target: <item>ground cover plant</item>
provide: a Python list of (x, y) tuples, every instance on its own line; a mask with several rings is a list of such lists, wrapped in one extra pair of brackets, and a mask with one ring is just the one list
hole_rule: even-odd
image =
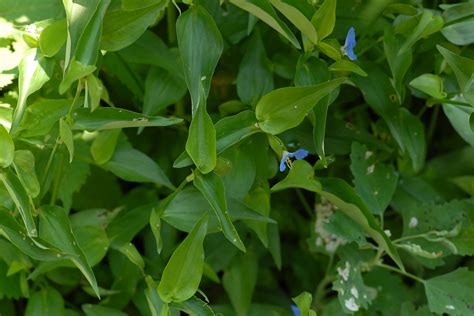
[(140, 315), (433, 315), (474, 315), (474, 116), (474, 1), (369, 0), (182, 0), (1, 0), (0, 13), (0, 315), (76, 315), (97, 316)]

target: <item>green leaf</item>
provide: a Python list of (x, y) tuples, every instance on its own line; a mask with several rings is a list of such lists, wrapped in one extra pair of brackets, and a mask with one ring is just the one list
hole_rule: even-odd
[(306, 17), (302, 12), (295, 7), (281, 0), (270, 0), (271, 4), (279, 11), (294, 25), (300, 30), (302, 34), (308, 37), (311, 42), (315, 45), (318, 43), (318, 35), (315, 27)]
[(454, 183), (465, 192), (471, 196), (474, 196), (474, 176), (470, 176), (466, 175), (467, 176), (461, 176), (455, 177), (450, 179), (450, 181)]
[(64, 77), (67, 77), (71, 63), (74, 60), (85, 66), (93, 65), (97, 62), (99, 51), (99, 47), (103, 20), (106, 10), (110, 3), (110, 0), (85, 0), (81, 2), (76, 2), (72, 0), (63, 0), (64, 8), (66, 13), (68, 34), (67, 39), (64, 70), (65, 69)]
[(60, 84), (58, 89), (60, 94), (66, 93), (73, 83), (78, 80), (82, 78), (90, 75), (96, 70), (96, 66), (92, 65), (87, 65), (75, 60), (72, 60), (67, 71), (64, 75), (63, 79)]
[(15, 148), (14, 143), (10, 135), (7, 130), (2, 126), (4, 125), (0, 125), (0, 168), (5, 168), (9, 167), (12, 163), (14, 159)]
[(301, 316), (316, 316), (316, 312), (314, 312), (311, 308), (311, 304), (313, 299), (311, 294), (307, 292), (302, 292), (302, 293), (292, 299), (295, 303), (297, 306), (301, 314)]
[(26, 307), (25, 316), (61, 315), (65, 315), (65, 306), (63, 298), (60, 292), (52, 287), (47, 287), (42, 289), (38, 292), (33, 293), (29, 299)]
[(202, 275), (204, 263), (204, 254), (203, 243), (207, 230), (207, 216), (203, 216), (196, 224), (192, 231), (176, 249), (173, 253), (164, 270), (158, 288), (158, 292), (162, 300), (167, 303), (174, 302), (182, 302), (192, 297), (198, 289)]
[(443, 88), (443, 81), (438, 75), (430, 74), (423, 74), (410, 81), (409, 85), (414, 88), (417, 89), (430, 96), (438, 99), (442, 99), (446, 98), (447, 94)]
[(163, 11), (170, 1), (161, 0), (163, 1), (154, 1), (148, 5), (143, 1), (135, 1), (136, 5), (130, 5), (131, 1), (125, 1), (121, 3), (120, 1), (113, 1), (109, 9), (104, 16), (102, 37), (100, 44), (101, 49), (109, 51), (118, 51), (132, 44), (154, 23), (163, 16)]
[(213, 316), (216, 315), (212, 310), (208, 304), (195, 296), (194, 296), (189, 299), (183, 302), (175, 303), (171, 304), (171, 306), (191, 315)]
[(473, 3), (457, 3), (459, 4), (444, 5), (439, 6), (446, 11), (443, 12), (443, 17), (445, 21), (446, 25), (440, 32), (445, 36), (447, 40), (454, 44), (459, 45), (468, 45), (474, 43), (474, 38), (469, 30), (471, 30), (474, 26), (474, 16), (473, 18), (474, 7)]
[(443, 27), (444, 21), (441, 16), (435, 15), (429, 10), (424, 10), (420, 16), (415, 18), (415, 19), (419, 20), (415, 27), (409, 30), (408, 36), (406, 40), (400, 49), (399, 54), (403, 54), (415, 44), (420, 39), (438, 31)]
[(56, 55), (60, 50), (66, 42), (67, 34), (67, 24), (65, 18), (54, 22), (47, 26), (41, 33), (39, 39), (39, 46), (43, 55), (47, 57), (52, 57)]
[(119, 177), (127, 181), (136, 182), (149, 182), (159, 184), (167, 187), (171, 189), (175, 188), (158, 164), (145, 154), (142, 152), (128, 146), (120, 145), (120, 143), (117, 147), (113, 156), (109, 161), (102, 166), (103, 168), (112, 172)]
[(359, 311), (361, 307), (367, 309), (373, 298), (370, 292), (370, 288), (365, 285), (361, 273), (361, 268), (357, 261), (353, 260), (340, 260), (336, 268), (337, 274), (336, 279), (333, 284), (333, 290), (337, 290), (339, 301), (345, 313), (353, 313)]
[(468, 315), (472, 313), (472, 303), (474, 300), (474, 294), (471, 290), (474, 286), (474, 272), (469, 271), (467, 268), (458, 268), (457, 270), (428, 280), (425, 280), (424, 285), (430, 311), (434, 313), (456, 315)]
[(197, 108), (192, 119), (186, 144), (186, 152), (199, 170), (203, 173), (210, 173), (215, 167), (217, 162), (216, 143), (216, 131), (211, 118), (207, 112), (204, 96), (202, 96), (200, 104), (196, 104)]
[(91, 74), (86, 77), (85, 84), (85, 91), (86, 93), (84, 105), (85, 107), (90, 109), (93, 113), (100, 105), (100, 101), (105, 92), (104, 89), (105, 89), (100, 79)]
[(25, 189), (21, 183), (19, 179), (10, 169), (5, 172), (0, 172), (0, 180), (5, 186), (11, 198), (14, 202), (22, 218), (24, 224), (26, 228), (28, 236), (35, 237), (37, 236), (37, 231), (35, 223), (33, 219), (33, 205)]
[(438, 50), (444, 58), (455, 74), (461, 90), (464, 90), (471, 77), (474, 72), (474, 60), (464, 57), (460, 56), (441, 46), (437, 45)]
[(134, 264), (141, 269), (143, 269), (145, 265), (145, 263), (142, 257), (136, 248), (132, 243), (125, 243), (125, 244), (118, 246), (112, 246), (113, 248), (117, 250), (124, 255)]
[(145, 90), (143, 108), (143, 113), (146, 115), (154, 115), (168, 106), (177, 102), (183, 97), (186, 91), (186, 87), (183, 78), (179, 72), (170, 72), (164, 69), (155, 67), (151, 67), (146, 78), (145, 85)]
[(107, 227), (107, 235), (109, 236), (110, 242), (112, 246), (120, 246), (131, 242), (134, 237), (148, 224), (150, 216), (154, 204), (146, 204), (134, 208), (130, 210), (123, 210), (111, 221)]
[(15, 154), (13, 165), (16, 172), (20, 181), (30, 197), (34, 198), (38, 196), (40, 192), (40, 186), (37, 177), (35, 169), (35, 158), (31, 151), (25, 150), (17, 150)]
[(27, 110), (26, 110), (24, 119), (21, 124), (21, 136), (26, 137), (42, 136), (47, 134), (59, 120), (59, 119), (67, 114), (73, 100), (59, 99), (43, 99), (28, 106)]
[(294, 46), (298, 49), (300, 49), (300, 45), (297, 39), (285, 23), (280, 19), (276, 13), (268, 0), (230, 0), (230, 2), (241, 9), (246, 11), (258, 18), (267, 24), (282, 35)]
[[(236, 144), (246, 138), (260, 131), (253, 111), (244, 111), (235, 115), (226, 117), (220, 120), (215, 124), (216, 134), (216, 146), (217, 154), (220, 154), (228, 148)], [(180, 168), (188, 166), (193, 163), (189, 156), (186, 152), (183, 152), (176, 160), (172, 166), (176, 168)]]
[(10, 132), (13, 136), (20, 126), (26, 107), (27, 98), (32, 94), (40, 89), (49, 80), (53, 64), (52, 62), (42, 57), (37, 51), (37, 49), (30, 49), (23, 58), (18, 68), (19, 73), (18, 86), (18, 101), (13, 115), (13, 119)]
[(115, 308), (98, 305), (87, 304), (83, 304), (85, 305), (82, 305), (82, 309), (86, 316), (127, 316), (127, 314)]
[(94, 140), (91, 146), (90, 151), (93, 158), (96, 163), (100, 165), (107, 163), (114, 155), (118, 140), (121, 130), (119, 129), (115, 129), (111, 130), (105, 130), (100, 132)]
[(145, 295), (148, 307), (150, 311), (152, 316), (168, 315), (169, 308), (167, 303), (164, 303), (160, 298), (157, 291), (157, 285), (151, 276), (145, 276), (145, 280), (147, 284), (147, 288), (145, 290)]
[(311, 21), (315, 28), (320, 40), (321, 41), (332, 33), (335, 25), (336, 15), (336, 10), (337, 0), (325, 0), (323, 4), (319, 8), (312, 18)]
[(68, 255), (65, 257), (72, 261), (83, 274), (86, 278), (93, 289), (95, 294), (100, 298), (97, 282), (93, 272), (83, 252), (79, 247), (76, 239), (72, 232), (70, 221), (66, 213), (62, 208), (54, 206), (43, 206), (39, 211), (39, 231), (40, 237), (47, 241)]
[[(223, 50), (223, 40), (219, 30), (214, 20), (204, 8), (196, 4), (192, 6), (177, 19), (176, 24), (176, 30), (179, 49), (183, 65), (186, 82), (191, 96), (193, 116), (196, 115), (202, 99), (206, 99), (209, 93), (212, 78), (215, 69)], [(200, 90), (201, 84), (204, 90), (202, 96)]]
[(60, 132), (60, 136), (62, 141), (66, 146), (69, 153), (69, 158), (70, 156), (69, 162), (73, 162), (72, 161), (74, 157), (74, 147), (73, 134), (70, 126), (63, 118), (59, 120)]
[(35, 260), (48, 261), (56, 261), (62, 254), (58, 250), (49, 248), (43, 245), (34, 239), (27, 237), (27, 233), (24, 226), (18, 223), (11, 214), (4, 210), (0, 209), (0, 234), (4, 237), (21, 251)]
[(238, 315), (248, 315), (248, 313), (252, 300), (253, 293), (257, 282), (258, 266), (256, 255), (253, 252), (249, 252), (244, 254), (239, 254), (233, 259), (230, 267), (225, 270), (223, 277), (223, 286), (228, 295), (233, 306)]
[(123, 109), (107, 107), (108, 108), (99, 108), (92, 113), (87, 109), (83, 108), (75, 110), (73, 114), (74, 121), (72, 127), (73, 130), (89, 130), (87, 131), (114, 129), (136, 127), (161, 126), (167, 126), (177, 124), (183, 121), (182, 119), (176, 118), (168, 118), (157, 116), (148, 116), (138, 113)]
[(324, 97), (335, 89), (347, 79), (345, 78), (339, 78), (327, 82), (316, 85), (303, 87), (287, 87), (274, 90), (260, 99), (256, 107), (256, 116), (259, 122), (259, 127), (265, 132), (275, 135), (283, 132), (298, 125), (303, 121), (306, 114), (311, 109)]
[(366, 77), (367, 73), (356, 64), (348, 60), (342, 59), (335, 61), (334, 63), (329, 66), (329, 70), (335, 72), (352, 72), (364, 77)]
[(271, 191), (277, 191), (289, 188), (302, 188), (319, 194), (337, 207), (352, 219), (389, 254), (399, 267), (403, 269), (403, 265), (395, 248), (390, 240), (382, 230), (371, 213), (357, 194), (348, 184), (341, 179), (335, 178), (325, 178), (315, 179), (312, 167), (305, 160), (298, 160), (293, 163), (293, 167), (287, 177), (272, 187)]
[(214, 173), (202, 174), (198, 172), (194, 172), (194, 177), (193, 184), (202, 194), (211, 205), (214, 212), (218, 219), (222, 231), (225, 237), (235, 246), (240, 250), (245, 252), (245, 246), (241, 240), (232, 222), (228, 212), (224, 186), (221, 178)]
[(240, 64), (237, 79), (237, 94), (243, 103), (255, 106), (263, 95), (273, 90), (273, 76), (270, 64), (267, 57), (264, 45), (262, 40), (261, 33), (257, 27), (248, 40), (248, 45), (244, 56)]
[(368, 150), (366, 146), (355, 142), (352, 144), (351, 159), (351, 169), (354, 179), (355, 189), (365, 203), (372, 212), (376, 214), (383, 214), (383, 213), (391, 201), (396, 189), (398, 180), (398, 175), (395, 171), (392, 165), (387, 165), (377, 161), (374, 152)]
[(451, 124), (461, 138), (472, 146), (474, 146), (474, 129), (472, 128), (474, 125), (474, 119), (472, 113), (474, 113), (474, 107), (463, 106), (450, 104), (443, 104), (442, 106), (445, 114), (449, 120)]

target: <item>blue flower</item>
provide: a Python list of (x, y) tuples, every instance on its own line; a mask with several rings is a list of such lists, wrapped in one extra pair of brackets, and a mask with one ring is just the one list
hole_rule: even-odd
[(343, 47), (341, 47), (342, 54), (348, 56), (349, 59), (355, 61), (353, 60), (357, 60), (357, 57), (353, 50), (356, 45), (355, 32), (355, 28), (351, 27), (348, 32), (346, 36), (345, 43)]
[(294, 158), (298, 159), (296, 160), (303, 159), (310, 153), (306, 150), (304, 149), (298, 149), (297, 151), (293, 152), (291, 152), (283, 151), (283, 155), (280, 164), (279, 170), (282, 172), (286, 170), (287, 165), (290, 169), (292, 165), (292, 162), (290, 158)]
[(301, 314), (299, 308), (295, 305), (291, 305), (291, 308), (293, 312), (294, 316), (301, 316)]

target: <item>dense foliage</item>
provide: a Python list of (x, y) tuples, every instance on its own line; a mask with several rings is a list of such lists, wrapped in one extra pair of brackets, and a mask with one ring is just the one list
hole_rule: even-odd
[(474, 23), (474, 2), (403, 0), (189, 0), (176, 3), (164, 0), (0, 0), (0, 315), (190, 315), (357, 315), (474, 315), (474, 115)]

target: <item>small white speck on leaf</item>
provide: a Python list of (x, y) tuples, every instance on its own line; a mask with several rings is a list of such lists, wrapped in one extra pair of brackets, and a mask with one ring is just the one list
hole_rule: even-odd
[(415, 217), (411, 217), (408, 225), (409, 228), (415, 228), (418, 224), (418, 219)]
[(375, 168), (375, 165), (370, 165), (367, 169), (367, 170), (366, 174), (368, 175), (373, 173)]
[(373, 152), (371, 151), (366, 151), (365, 154), (365, 160), (369, 159), (373, 154)]
[(354, 298), (351, 297), (350, 299), (344, 301), (344, 303), (345, 307), (351, 311), (355, 312), (359, 310), (359, 305), (356, 304)]
[(359, 294), (357, 289), (356, 287), (352, 287), (350, 291), (353, 296), (357, 299), (359, 298)]
[(348, 281), (350, 270), (350, 263), (347, 261), (346, 261), (344, 269), (338, 268), (337, 269), (338, 274), (339, 274), (344, 281)]

